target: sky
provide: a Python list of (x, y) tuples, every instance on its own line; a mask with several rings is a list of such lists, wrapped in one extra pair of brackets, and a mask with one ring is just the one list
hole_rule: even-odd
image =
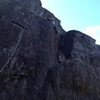
[(42, 6), (52, 12), (57, 18), (61, 20), (61, 24), (63, 28), (67, 31), (75, 29), (87, 34), (96, 39), (96, 43), (99, 44), (100, 44), (100, 38), (99, 40), (100, 36), (100, 0), (41, 0), (42, 4)]

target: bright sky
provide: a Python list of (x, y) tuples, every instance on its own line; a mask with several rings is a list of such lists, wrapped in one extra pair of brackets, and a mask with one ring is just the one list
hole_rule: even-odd
[(100, 38), (99, 40), (100, 36), (100, 0), (41, 0), (42, 4), (42, 6), (49, 10), (50, 11), (58, 18), (61, 20), (61, 24), (62, 26), (66, 31), (74, 29), (81, 31), (91, 36), (97, 40), (96, 44), (100, 44)]

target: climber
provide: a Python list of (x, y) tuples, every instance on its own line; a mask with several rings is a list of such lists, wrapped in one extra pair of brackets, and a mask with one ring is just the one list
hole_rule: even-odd
[(57, 28), (55, 21), (55, 20), (54, 16), (48, 16), (47, 19), (52, 23), (56, 34), (58, 33)]
[(47, 19), (52, 22), (55, 27), (55, 23), (54, 18), (53, 16), (48, 16)]

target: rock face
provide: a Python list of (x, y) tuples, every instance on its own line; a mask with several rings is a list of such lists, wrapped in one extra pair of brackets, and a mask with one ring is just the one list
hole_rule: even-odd
[(100, 54), (99, 49), (100, 51), (100, 46), (95, 44), (95, 40), (88, 36), (78, 31), (74, 30), (66, 32), (61, 28), (60, 22), (52, 13), (45, 9), (41, 7), (41, 2), (38, 0), (1, 0), (0, 3), (0, 100), (99, 100), (100, 98)]

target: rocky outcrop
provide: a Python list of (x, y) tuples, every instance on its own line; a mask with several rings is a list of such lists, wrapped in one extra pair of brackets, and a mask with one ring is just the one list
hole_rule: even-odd
[[(99, 49), (99, 46), (95, 45), (95, 40), (88, 36), (78, 31), (72, 30), (74, 31), (70, 31), (65, 34), (64, 33), (61, 37), (60, 54), (59, 56), (61, 65), (60, 64), (61, 69), (63, 69), (61, 76), (60, 74), (61, 78), (60, 79), (62, 88), (61, 89), (62, 99), (64, 96), (64, 98), (71, 100), (82, 100), (80, 99), (87, 100), (94, 100), (94, 99), (98, 100), (100, 99), (99, 95), (100, 91), (99, 91), (100, 89), (99, 84), (100, 80), (100, 76), (99, 72), (100, 68), (99, 66), (100, 56), (97, 57), (97, 53), (100, 51), (97, 51), (97, 46)], [(60, 69), (59, 71), (61, 71)], [(63, 91), (64, 90), (66, 91)]]
[(88, 36), (78, 31), (73, 30), (68, 32), (67, 33), (62, 35), (61, 38), (60, 45), (61, 43), (60, 48), (61, 52), (62, 50), (63, 55), (65, 55), (66, 59), (69, 58), (71, 58), (76, 57), (74, 58), (79, 57), (83, 57), (84, 55), (88, 55), (87, 56), (95, 52), (95, 40)]
[(74, 30), (67, 32), (63, 30), (58, 19), (50, 12), (44, 8), (41, 7), (41, 2), (38, 0), (2, 0), (0, 3), (0, 100), (99, 100), (100, 98), (100, 63), (99, 65), (100, 59), (100, 46), (95, 44), (95, 40), (81, 32)]

